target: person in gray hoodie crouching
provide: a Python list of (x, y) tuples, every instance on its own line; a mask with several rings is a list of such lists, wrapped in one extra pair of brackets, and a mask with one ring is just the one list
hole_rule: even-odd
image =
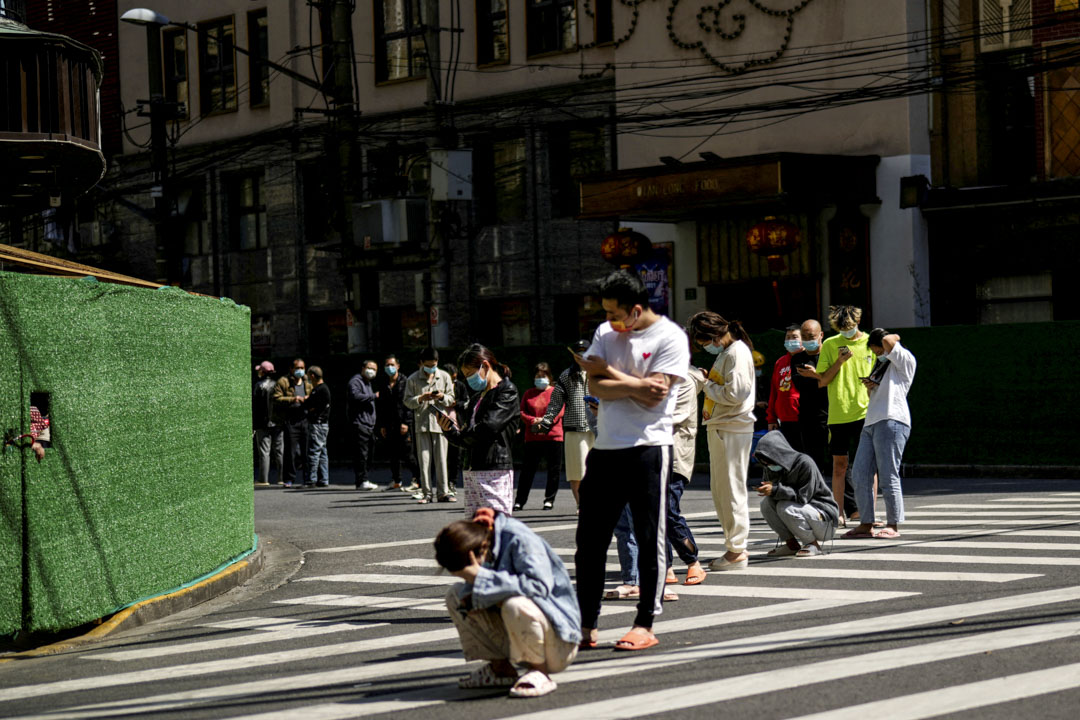
[(810, 456), (792, 449), (781, 432), (774, 430), (762, 437), (757, 446), (755, 454), (764, 471), (764, 479), (757, 492), (762, 497), (760, 510), (767, 523), (785, 543), (766, 554), (773, 557), (782, 556), (812, 557), (821, 553), (821, 543), (835, 532), (839, 515), (837, 504), (817, 465)]

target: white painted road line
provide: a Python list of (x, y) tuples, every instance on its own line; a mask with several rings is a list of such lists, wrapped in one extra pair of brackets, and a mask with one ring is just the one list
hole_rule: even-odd
[[(690, 648), (596, 662), (570, 669), (556, 678), (563, 683), (669, 667), (678, 664), (713, 658), (775, 651), (783, 648), (853, 636), (861, 636), (1052, 604), (1080, 601), (1080, 586), (899, 613), (725, 641)], [(420, 672), (463, 665), (463, 661), (434, 658), (393, 661), (241, 683), (80, 707), (34, 716), (33, 720), (83, 720), (96, 717), (146, 714), (176, 709), (201, 702), (220, 702), (233, 698), (294, 690), (310, 691), (380, 678), (395, 677), (405, 672)], [(47, 684), (19, 688), (22, 697), (35, 697), (102, 686), (103, 677)], [(436, 641), (420, 639), (424, 632), (413, 635), (386, 638), (404, 647)], [(449, 688), (442, 699), (396, 705), (397, 710), (443, 703), (456, 693)], [(354, 716), (387, 711), (363, 712), (369, 703), (350, 704)], [(150, 681), (135, 673), (129, 681), (107, 683), (111, 686)], [(456, 630), (450, 629), (426, 634), (449, 634), (456, 639)], [(412, 669), (402, 671), (401, 663), (415, 663)], [(0, 701), (20, 699), (3, 694)], [(255, 656), (257, 666), (263, 663), (262, 656)], [(323, 656), (337, 655), (331, 645), (331, 651)], [(850, 665), (852, 658), (844, 658), (844, 665)]]
[[(664, 690), (619, 697), (573, 706), (574, 715), (592, 720), (619, 720), (676, 711), (800, 687), (914, 666), (1068, 638), (1080, 637), (1080, 619), (976, 634), (965, 637), (778, 669)], [(554, 710), (514, 715), (515, 720), (560, 720), (565, 717), (566, 707)]]
[[(978, 582), (1005, 583), (1042, 576), (1038, 574), (985, 573), (971, 572), (936, 572), (845, 569), (824, 567), (819, 564), (820, 560), (829, 556), (825, 555), (799, 564), (773, 563), (752, 564), (744, 570), (729, 574), (737, 577), (756, 576), (781, 578), (786, 577), (799, 577), (845, 579), (872, 581), (899, 580), (919, 581)], [(815, 567), (809, 567), (807, 563), (813, 563)]]
[(905, 512), (905, 516), (916, 517), (953, 517), (957, 516), (973, 518), (990, 517), (1071, 517), (1080, 516), (1080, 511), (1059, 511), (1053, 509), (1045, 510), (1017, 510), (983, 511), (979, 510), (962, 512), (952, 511), (936, 511), (914, 510)]
[(994, 550), (1045, 551), (1064, 552), (1080, 552), (1080, 543), (1056, 542), (1009, 542), (986, 540), (971, 541), (957, 540), (897, 540), (875, 539), (855, 539), (841, 538), (830, 550), (830, 554), (843, 554), (846, 548), (869, 547), (889, 548), (894, 547), (905, 547), (915, 549), (961, 549)]
[(993, 498), (989, 502), (1000, 503), (1021, 503), (1044, 504), (1055, 504), (1080, 503), (1080, 495), (1073, 497), (1049, 497), (1045, 495), (1041, 495), (1037, 497), (1023, 497)]
[(1080, 558), (1058, 557), (1002, 555), (998, 556), (976, 555), (937, 554), (895, 553), (879, 553), (855, 551), (848, 553), (835, 553), (819, 556), (814, 560), (857, 561), (935, 563), (962, 564), (1065, 566), (1080, 566)]
[[(407, 609), (417, 611), (432, 611), (446, 613), (447, 609), (444, 599), (431, 599), (396, 597), (355, 595), (316, 595), (304, 597), (274, 601), (274, 604), (305, 606), (366, 608), (367, 609)], [(629, 601), (622, 604), (613, 605), (607, 604), (602, 608), (601, 615), (613, 615), (628, 612), (636, 612), (636, 603)], [(792, 599), (789, 593), (781, 599)]]
[[(1013, 701), (1080, 687), (1080, 663), (1016, 674), (929, 691), (901, 696), (844, 708), (844, 713), (856, 717), (886, 717), (890, 720), (920, 720)], [(800, 716), (791, 720), (832, 720), (838, 715), (836, 710)]]
[[(126, 661), (189, 653), (214, 651), (226, 648), (305, 638), (322, 635), (351, 632), (385, 626), (389, 623), (342, 623), (324, 624), (318, 621), (306, 621), (277, 618), (263, 618), (262, 628), (256, 623), (261, 618), (245, 618), (243, 622), (250, 623), (242, 629), (257, 631), (246, 635), (236, 635), (210, 640), (168, 645), (152, 645), (137, 649), (109, 651), (82, 656), (86, 660)], [(182, 638), (175, 641), (182, 643)]]
[[(1002, 509), (1002, 501), (986, 503), (947, 503), (924, 505), (918, 506), (918, 510), (949, 508), (963, 509), (982, 510), (987, 509), (998, 510)], [(1064, 510), (1080, 508), (1080, 502), (1064, 502), (1058, 501), (1051, 504), (1054, 506), (1045, 508), (1042, 512), (1046, 514), (1065, 514), (1057, 512), (1060, 510)], [(1022, 511), (1028, 513), (1034, 511), (1028, 510)]]

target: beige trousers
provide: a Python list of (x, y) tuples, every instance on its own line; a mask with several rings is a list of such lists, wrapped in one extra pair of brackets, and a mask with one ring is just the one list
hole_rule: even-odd
[(564, 436), (564, 445), (565, 471), (568, 482), (581, 482), (584, 476), (586, 468), (586, 458), (593, 445), (594, 435), (590, 432), (565, 431)]
[(708, 446), (710, 457), (710, 473), (711, 491), (717, 515), (724, 533), (726, 547), (729, 552), (738, 553), (745, 552), (750, 528), (747, 483), (747, 477), (753, 433), (733, 433), (707, 425)]
[(427, 496), (432, 496), (432, 488), (431, 465), (433, 459), (435, 464), (435, 478), (437, 485), (437, 495), (440, 499), (449, 493), (447, 464), (449, 447), (447, 438), (440, 433), (422, 432), (415, 432), (417, 458), (419, 462), (421, 491)]
[(542, 611), (533, 601), (523, 596), (516, 596), (506, 599), (497, 607), (462, 614), (456, 588), (451, 588), (446, 594), (446, 603), (452, 620), (457, 628), (466, 660), (507, 660), (516, 665), (546, 665), (549, 673), (560, 672), (568, 667), (577, 655), (578, 644), (568, 643), (559, 637)]

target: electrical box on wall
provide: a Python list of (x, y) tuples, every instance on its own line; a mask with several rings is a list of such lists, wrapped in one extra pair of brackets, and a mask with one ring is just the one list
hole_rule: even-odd
[(430, 163), (430, 184), (433, 201), (463, 200), (472, 200), (472, 149), (453, 150), (433, 149), (429, 151)]
[(355, 204), (353, 212), (354, 244), (364, 250), (376, 246), (426, 242), (427, 204), (425, 200), (417, 198), (398, 198), (377, 200)]

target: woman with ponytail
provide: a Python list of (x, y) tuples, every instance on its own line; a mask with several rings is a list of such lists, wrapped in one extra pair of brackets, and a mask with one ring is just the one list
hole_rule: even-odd
[(712, 561), (709, 569), (716, 571), (742, 570), (748, 566), (748, 556), (746, 550), (750, 525), (747, 491), (747, 476), (754, 428), (755, 374), (752, 342), (739, 321), (730, 322), (715, 312), (703, 311), (693, 316), (688, 323), (688, 334), (692, 341), (716, 357), (705, 384), (702, 422), (706, 428), (710, 458), (710, 474), (711, 490), (717, 514), (723, 529), (727, 551), (725, 555)]
[(447, 416), (438, 416), (439, 423), (450, 442), (467, 450), (464, 478), (466, 516), (483, 506), (489, 506), (508, 514), (512, 512), (513, 494), (513, 471), (511, 444), (518, 429), (520, 412), (518, 390), (510, 380), (510, 370), (498, 362), (491, 350), (480, 344), (473, 344), (460, 355), (458, 367), (472, 394), (463, 416), (459, 417), (456, 426)]
[[(466, 660), (487, 660), (487, 664), (458, 681), (461, 688), (510, 687), (510, 697), (539, 697), (557, 689), (550, 675), (566, 669), (575, 658), (582, 635), (578, 602), (565, 566), (551, 547), (524, 524), (487, 506), (477, 510), (471, 521), (457, 521), (442, 529), (435, 540), (435, 556), (439, 565), (466, 582), (452, 587), (446, 595), (447, 606), (460, 637)], [(519, 677), (515, 666), (526, 668), (526, 672)]]

